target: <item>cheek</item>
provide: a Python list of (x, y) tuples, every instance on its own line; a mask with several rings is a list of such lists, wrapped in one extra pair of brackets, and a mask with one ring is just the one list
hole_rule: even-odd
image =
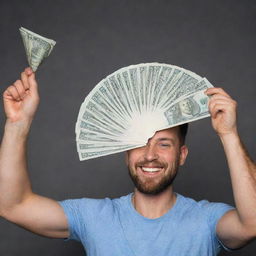
[(164, 156), (163, 156), (162, 160), (166, 162), (169, 165), (171, 165), (179, 163), (180, 157), (180, 153), (178, 152), (173, 152), (168, 154)]
[(130, 163), (130, 165), (135, 163), (141, 160), (143, 155), (143, 151), (139, 148), (138, 149), (134, 149), (129, 151), (128, 153), (127, 151), (127, 155), (126, 160), (129, 165)]
[(127, 156), (127, 158), (126, 162), (128, 167), (132, 167), (132, 169), (135, 165), (137, 161), (136, 155), (135, 157), (133, 154), (131, 154)]

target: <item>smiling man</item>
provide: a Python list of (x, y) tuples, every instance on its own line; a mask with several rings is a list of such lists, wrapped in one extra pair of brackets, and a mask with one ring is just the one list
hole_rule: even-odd
[(199, 202), (174, 192), (172, 184), (178, 171), (179, 166), (184, 164), (189, 150), (184, 145), (187, 125), (177, 127), (156, 132), (144, 147), (131, 150), (127, 152), (126, 159), (130, 175), (135, 185), (134, 192), (120, 198), (112, 199), (92, 199), (88, 198), (65, 200), (60, 202), (35, 194), (32, 190), (27, 171), (26, 156), (26, 143), (30, 127), (39, 102), (39, 97), (35, 75), (29, 67), (21, 75), (21, 79), (17, 81), (6, 89), (3, 95), (4, 107), (7, 118), (0, 153), (0, 215), (6, 219), (40, 235), (55, 238), (66, 238), (78, 240), (82, 243), (88, 255), (94, 255), (157, 256), (217, 255), (221, 248), (228, 250), (240, 248), (256, 238), (256, 168), (243, 146), (238, 135), (236, 121), (236, 103), (222, 88), (210, 88), (205, 93), (212, 96), (209, 102), (212, 125), (222, 143), (227, 158), (235, 202), (235, 208), (223, 203), (211, 203), (205, 200)]
[(155, 195), (163, 191), (171, 185), (177, 173), (179, 165), (183, 165), (185, 161), (188, 151), (187, 147), (184, 145), (180, 145), (181, 143), (179, 139), (180, 127), (176, 127), (157, 132), (153, 137), (149, 139), (147, 145), (143, 147), (136, 149), (131, 150), (127, 152), (127, 157), (126, 161), (129, 169), (129, 173), (137, 189), (142, 193)]
[[(135, 192), (132, 198), (134, 206), (140, 199), (150, 198), (151, 195), (154, 196), (154, 200), (153, 207), (147, 213), (135, 208), (144, 216), (151, 216), (151, 218), (155, 218), (159, 217), (172, 207), (171, 206), (175, 200), (171, 186), (177, 174), (179, 166), (184, 164), (188, 151), (187, 147), (184, 144), (185, 134), (181, 134), (182, 130), (187, 130), (187, 124), (182, 126), (159, 131), (149, 140), (146, 146), (128, 151), (126, 155), (126, 160), (128, 167), (130, 176), (135, 186)], [(155, 209), (157, 212), (156, 202), (163, 206), (160, 213), (153, 217)], [(165, 202), (161, 202), (160, 197), (169, 199)]]

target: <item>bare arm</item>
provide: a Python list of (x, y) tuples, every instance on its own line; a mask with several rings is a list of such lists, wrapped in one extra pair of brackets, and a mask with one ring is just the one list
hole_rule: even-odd
[(6, 219), (19, 225), (35, 233), (50, 237), (66, 237), (69, 235), (66, 217), (61, 207), (56, 201), (34, 194), (32, 190), (27, 170), (26, 155), (26, 143), (30, 127), (39, 102), (39, 97), (34, 73), (28, 67), (21, 75), (21, 80), (18, 80), (12, 85), (7, 88), (3, 95), (5, 113), (7, 117), (4, 134), (0, 150), (0, 215)]
[(208, 90), (208, 93), (214, 95), (210, 101), (209, 108), (211, 113), (213, 126), (220, 138), (224, 148), (229, 168), (236, 209), (228, 212), (221, 218), (217, 225), (217, 234), (221, 241), (229, 248), (238, 248), (243, 246), (252, 240), (256, 238), (256, 165), (250, 158), (239, 137), (236, 124), (236, 102), (225, 92), (219, 88), (213, 88)]

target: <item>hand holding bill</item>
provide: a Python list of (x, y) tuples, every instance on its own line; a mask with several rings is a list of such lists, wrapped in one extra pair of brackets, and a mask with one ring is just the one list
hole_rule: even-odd
[(205, 91), (206, 94), (211, 97), (208, 104), (210, 115), (211, 113), (212, 126), (219, 136), (224, 136), (230, 134), (237, 134), (236, 115), (236, 109), (237, 105), (236, 101), (231, 98), (222, 88), (218, 88), (214, 87), (216, 88), (210, 88)]
[(21, 79), (17, 80), (4, 91), (3, 96), (4, 107), (7, 119), (7, 121), (14, 123), (22, 121), (32, 120), (37, 108), (39, 102), (39, 98), (37, 86), (38, 86), (35, 77), (35, 73), (32, 72), (31, 68), (26, 68), (21, 74)]

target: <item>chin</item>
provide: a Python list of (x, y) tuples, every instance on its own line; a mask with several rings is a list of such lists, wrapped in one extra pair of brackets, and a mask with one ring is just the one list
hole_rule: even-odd
[(165, 177), (163, 178), (159, 181), (157, 183), (153, 181), (149, 182), (150, 181), (141, 181), (137, 176), (133, 177), (131, 177), (135, 186), (139, 192), (149, 195), (157, 195), (169, 189), (172, 185), (177, 173), (176, 174), (170, 177)]
[(166, 190), (169, 189), (172, 184), (172, 181), (171, 183), (169, 182), (170, 183), (161, 184), (157, 186), (151, 187), (147, 186), (143, 187), (144, 186), (138, 186), (138, 183), (136, 187), (138, 191), (144, 194), (149, 195), (156, 195), (160, 194)]
[(138, 175), (132, 172), (130, 168), (128, 168), (129, 172), (129, 175), (138, 191), (144, 194), (149, 195), (157, 195), (169, 189), (175, 179), (178, 172), (178, 168), (175, 169), (173, 174), (171, 172), (166, 176), (158, 177), (157, 180), (153, 178), (146, 179), (146, 180)]

